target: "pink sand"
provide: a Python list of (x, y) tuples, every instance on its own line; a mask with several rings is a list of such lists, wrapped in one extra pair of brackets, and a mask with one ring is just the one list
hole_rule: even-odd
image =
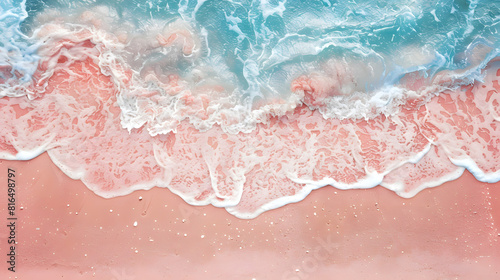
[[(166, 189), (155, 188), (148, 191), (138, 191), (126, 196), (109, 199), (101, 198), (90, 191), (79, 181), (74, 181), (63, 174), (45, 154), (28, 162), (0, 160), (0, 182), (5, 182), (8, 167), (17, 171), (17, 261), (15, 274), (7, 270), (7, 229), (2, 225), (0, 233), (1, 279), (350, 279), (500, 279), (500, 245), (499, 241), (500, 205), (500, 184), (487, 184), (479, 182), (467, 172), (460, 179), (420, 193), (415, 198), (405, 199), (382, 187), (365, 190), (341, 191), (329, 186), (315, 191), (303, 201), (267, 212), (252, 220), (241, 220), (214, 206), (192, 207)], [(7, 223), (7, 183), (3, 183), (0, 199), (1, 218)]]

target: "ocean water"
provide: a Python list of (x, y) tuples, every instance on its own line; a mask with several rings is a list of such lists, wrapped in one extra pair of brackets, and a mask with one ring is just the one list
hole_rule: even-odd
[(500, 181), (500, 3), (496, 1), (319, 1), (273, 0), (247, 1), (184, 0), (180, 1), (98, 0), (2, 0), (0, 6), (0, 158), (12, 160), (28, 160), (46, 151), (57, 166), (71, 178), (82, 180), (89, 189), (104, 198), (125, 195), (135, 190), (166, 187), (192, 205), (212, 205), (222, 207), (239, 218), (253, 218), (265, 211), (302, 200), (312, 190), (328, 185), (341, 189), (368, 188), (381, 185), (408, 199), (422, 190), (458, 178), (467, 168), (480, 182)]

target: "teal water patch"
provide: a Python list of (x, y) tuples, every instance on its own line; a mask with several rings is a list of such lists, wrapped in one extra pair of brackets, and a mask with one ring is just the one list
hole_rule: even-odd
[[(487, 46), (490, 50), (484, 57), (485, 61), (498, 54), (499, 39), (500, 5), (498, 1), (453, 1), (449, 0), (419, 1), (308, 1), (286, 0), (236, 1), (193, 0), (171, 1), (163, 0), (103, 1), (66, 1), (45, 0), (27, 1), (25, 6), (10, 0), (2, 4), (3, 14), (12, 7), (19, 6), (11, 12), (18, 16), (2, 22), (3, 34), (11, 34), (16, 41), (22, 41), (23, 35), (19, 33), (19, 24), (25, 20), (21, 30), (25, 32), (33, 28), (34, 19), (40, 12), (50, 9), (79, 11), (97, 6), (107, 6), (115, 10), (121, 20), (133, 23), (138, 28), (148, 26), (153, 21), (171, 21), (181, 17), (199, 32), (205, 31), (206, 46), (205, 55), (217, 58), (236, 76), (243, 94), (261, 97), (284, 90), (280, 85), (269, 85), (269, 78), (287, 64), (295, 64), (297, 72), (307, 72), (308, 68), (301, 63), (324, 61), (329, 58), (342, 59), (349, 56), (359, 59), (359, 55), (378, 59), (384, 70), (377, 79), (366, 82), (365, 88), (370, 89), (397, 82), (405, 73), (417, 70), (425, 70), (431, 75), (440, 70), (453, 70), (467, 68), (478, 62), (470, 59), (467, 54), (477, 45)], [(26, 52), (28, 47), (13, 44)], [(423, 59), (410, 59), (415, 53)]]
[(28, 15), (26, 11), (25, 1), (10, 0), (0, 1), (0, 66), (4, 70), (0, 72), (0, 78), (7, 84), (13, 85), (18, 84), (18, 79), (22, 84), (31, 81), (31, 77), (35, 71), (37, 66), (38, 57), (36, 53), (38, 45), (23, 33), (20, 28), (21, 23), (26, 19)]

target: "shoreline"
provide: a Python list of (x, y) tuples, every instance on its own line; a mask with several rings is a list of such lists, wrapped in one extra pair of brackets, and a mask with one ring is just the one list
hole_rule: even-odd
[[(242, 279), (310, 279), (335, 275), (349, 279), (363, 275), (383, 279), (389, 276), (404, 276), (409, 279), (470, 278), (492, 279), (499, 276), (500, 269), (494, 266), (500, 259), (500, 183), (490, 184), (479, 182), (467, 171), (458, 179), (434, 188), (424, 190), (411, 199), (405, 199), (380, 186), (371, 189), (343, 190), (327, 187), (312, 191), (303, 201), (268, 211), (251, 220), (243, 220), (230, 215), (225, 209), (212, 206), (191, 206), (167, 189), (156, 188), (146, 191), (137, 191), (125, 196), (108, 199), (97, 196), (79, 181), (72, 180), (61, 172), (45, 153), (30, 161), (0, 161), (0, 180), (6, 181), (8, 167), (17, 171), (17, 213), (18, 218), (17, 271), (13, 273), (4, 265), (0, 272), (11, 279), (35, 277), (39, 279), (52, 279), (63, 276), (73, 279), (134, 279), (187, 279), (231, 277)], [(0, 196), (2, 214), (7, 212), (7, 189)], [(1, 249), (7, 248), (7, 243), (2, 241)], [(0, 233), (7, 238), (5, 227)]]

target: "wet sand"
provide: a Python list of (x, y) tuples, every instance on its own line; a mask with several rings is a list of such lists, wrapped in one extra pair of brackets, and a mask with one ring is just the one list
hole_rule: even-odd
[(8, 227), (2, 226), (0, 232), (0, 279), (364, 279), (500, 279), (500, 184), (479, 183), (468, 171), (459, 179), (436, 188), (425, 190), (410, 199), (404, 199), (381, 187), (365, 190), (340, 191), (330, 186), (314, 191), (303, 201), (267, 212), (252, 220), (240, 220), (229, 214), (225, 210), (211, 206), (199, 207), (190, 206), (167, 189), (154, 188), (147, 191), (138, 191), (123, 197), (104, 199), (89, 191), (81, 182), (70, 179), (57, 168), (45, 153), (32, 161), (0, 161), (0, 182), (4, 182), (0, 192), (0, 210), (2, 218), (7, 225), (7, 171), (10, 167), (16, 171), (16, 240), (16, 272), (7, 271)]

